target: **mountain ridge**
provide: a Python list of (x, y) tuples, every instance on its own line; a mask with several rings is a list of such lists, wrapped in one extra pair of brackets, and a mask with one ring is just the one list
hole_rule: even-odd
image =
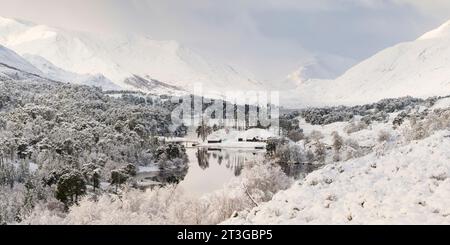
[(259, 89), (262, 85), (252, 77), (248, 77), (229, 65), (224, 65), (208, 60), (175, 41), (163, 41), (153, 40), (146, 36), (134, 35), (123, 35), (99, 36), (89, 33), (74, 32), (51, 27), (13, 20), (5, 18), (0, 18), (0, 43), (22, 55), (29, 54), (44, 58), (58, 67), (67, 71), (80, 74), (101, 74), (120, 87), (126, 89), (135, 89), (124, 81), (135, 76), (146, 77), (188, 90), (193, 83), (202, 83), (206, 89), (220, 89), (237, 87), (241, 89)]
[(383, 50), (354, 66), (347, 71), (341, 76), (334, 80), (310, 80), (297, 86), (294, 92), (290, 93), (287, 97), (299, 98), (297, 102), (287, 101), (295, 106), (303, 106), (352, 105), (372, 103), (387, 98), (395, 98), (409, 96), (423, 98), (435, 96), (442, 96), (450, 94), (450, 34), (450, 21), (438, 28), (427, 33), (415, 40), (398, 44)]

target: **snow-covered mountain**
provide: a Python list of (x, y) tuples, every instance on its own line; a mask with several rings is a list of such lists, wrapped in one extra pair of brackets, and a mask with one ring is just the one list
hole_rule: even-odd
[[(156, 41), (144, 36), (133, 35), (121, 36), (107, 36), (69, 31), (12, 19), (0, 18), (0, 43), (22, 55), (28, 54), (41, 57), (55, 66), (70, 72), (80, 74), (101, 74), (118, 86), (124, 89), (136, 89), (134, 83), (130, 83), (136, 76), (149, 81), (151, 87), (153, 81), (160, 81), (165, 84), (189, 90), (193, 83), (202, 83), (206, 88), (213, 89), (251, 89), (259, 88), (260, 84), (249, 76), (242, 73), (230, 66), (215, 63), (204, 58), (185, 47), (174, 41)], [(145, 85), (141, 90), (148, 90)]]
[(426, 97), (450, 94), (450, 21), (440, 27), (411, 42), (402, 43), (380, 52), (350, 69), (343, 75), (335, 80), (311, 80), (299, 85), (296, 92), (289, 97), (295, 100), (296, 106), (315, 105), (354, 104), (362, 104), (374, 102), (386, 98), (393, 98), (405, 96)]
[(26, 60), (19, 55), (13, 51), (1, 45), (0, 46), (0, 76), (10, 78), (20, 78), (26, 76), (38, 76), (42, 75), (41, 71), (35, 67)]
[(26, 60), (19, 55), (13, 51), (1, 45), (0, 46), (0, 65), (21, 70), (27, 72), (35, 74), (41, 74), (40, 70), (35, 67)]
[(107, 90), (116, 90), (120, 89), (120, 87), (111, 82), (111, 81), (102, 75), (101, 74), (93, 75), (86, 74), (86, 75), (79, 74), (64, 70), (56, 66), (44, 58), (40, 56), (25, 54), (23, 57), (35, 67), (39, 69), (45, 77), (58, 81), (62, 82), (73, 83), (82, 85), (99, 86)]

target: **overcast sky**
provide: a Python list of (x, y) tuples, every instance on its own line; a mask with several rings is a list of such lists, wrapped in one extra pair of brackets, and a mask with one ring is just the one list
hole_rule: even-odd
[(37, 0), (0, 0), (0, 15), (30, 20), (35, 22), (72, 29), (99, 32), (118, 32), (122, 31), (144, 33), (156, 39), (176, 40), (204, 55), (245, 68), (260, 78), (277, 79), (285, 76), (314, 54), (333, 55), (359, 61), (372, 55), (378, 51), (397, 43), (414, 39), (450, 19), (450, 1), (446, 0), (267, 0), (209, 0)]

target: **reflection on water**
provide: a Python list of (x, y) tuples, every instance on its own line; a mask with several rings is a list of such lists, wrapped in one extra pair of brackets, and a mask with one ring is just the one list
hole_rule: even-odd
[(197, 161), (200, 168), (205, 169), (209, 168), (209, 155), (207, 149), (203, 148), (199, 149), (198, 149), (196, 153)]
[(233, 172), (234, 176), (239, 176), (241, 173), (245, 163), (252, 161), (260, 161), (264, 160), (264, 151), (256, 151), (252, 150), (248, 151), (236, 150), (215, 149), (199, 148), (196, 152), (196, 161), (190, 163), (194, 164), (197, 162), (200, 168), (204, 170), (208, 169), (210, 167), (210, 163), (217, 164), (220, 166), (223, 165), (228, 169)]
[(240, 175), (245, 164), (251, 161), (264, 161), (265, 151), (230, 149), (218, 149), (196, 148), (188, 148), (187, 151), (189, 162), (189, 170), (185, 178), (179, 185), (180, 186), (185, 189), (200, 195), (218, 190), (222, 188), (224, 184), (229, 183), (234, 178)]
[(146, 172), (138, 173), (135, 179), (135, 184), (134, 182), (135, 187), (143, 189), (152, 188), (158, 186), (170, 184), (174, 184), (176, 185), (183, 181), (186, 176), (188, 172), (188, 167), (183, 169), (174, 170), (168, 171), (160, 171)]
[[(176, 184), (191, 193), (196, 195), (200, 195), (213, 192), (222, 188), (234, 178), (240, 175), (243, 169), (246, 164), (253, 161), (262, 162), (265, 158), (265, 151), (251, 149), (247, 150), (237, 149), (218, 149), (196, 148), (186, 148), (189, 162), (189, 168), (181, 170), (168, 172), (157, 172), (141, 173), (138, 176), (142, 183), (147, 183), (153, 187), (155, 183), (164, 184)], [(298, 179), (315, 170), (313, 165), (305, 163), (297, 164), (280, 164), (281, 167), (288, 176)]]

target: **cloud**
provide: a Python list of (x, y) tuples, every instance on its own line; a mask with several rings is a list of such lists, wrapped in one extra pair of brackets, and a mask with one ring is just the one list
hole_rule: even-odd
[(420, 11), (424, 14), (431, 16), (435, 16), (438, 18), (443, 18), (447, 19), (450, 18), (450, 1), (446, 0), (394, 0), (396, 3), (406, 5), (412, 6)]

